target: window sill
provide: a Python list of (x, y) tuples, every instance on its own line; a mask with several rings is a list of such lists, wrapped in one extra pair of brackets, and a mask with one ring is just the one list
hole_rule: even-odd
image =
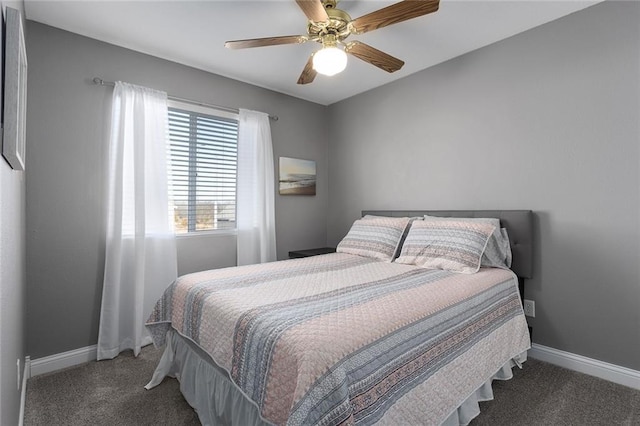
[(227, 230), (219, 230), (199, 231), (187, 233), (183, 233), (175, 234), (176, 239), (190, 238), (201, 237), (206, 237), (229, 236), (233, 235), (233, 236), (237, 235), (237, 229), (229, 229)]

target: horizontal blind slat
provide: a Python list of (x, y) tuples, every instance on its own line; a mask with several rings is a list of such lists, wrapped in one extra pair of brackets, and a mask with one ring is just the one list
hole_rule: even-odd
[(169, 142), (167, 150), (170, 161), (169, 168), (170, 179), (169, 190), (173, 205), (171, 213), (174, 218), (177, 232), (186, 232), (215, 229), (231, 229), (235, 228), (238, 122), (230, 119), (174, 108), (169, 108)]

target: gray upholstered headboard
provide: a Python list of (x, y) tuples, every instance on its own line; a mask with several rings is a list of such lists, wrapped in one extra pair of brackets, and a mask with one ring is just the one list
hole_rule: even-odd
[(382, 216), (402, 217), (406, 216), (411, 217), (427, 215), (446, 217), (481, 217), (496, 218), (500, 219), (501, 226), (507, 229), (511, 246), (512, 254), (512, 264), (511, 269), (515, 272), (518, 277), (532, 279), (533, 263), (532, 259), (533, 251), (532, 243), (533, 239), (533, 212), (529, 210), (454, 210), (450, 211), (440, 210), (435, 211), (431, 210), (369, 210), (361, 212), (363, 216), (367, 214)]

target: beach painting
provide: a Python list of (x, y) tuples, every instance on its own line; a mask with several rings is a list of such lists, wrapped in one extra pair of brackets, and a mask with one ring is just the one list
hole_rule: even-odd
[(298, 159), (286, 157), (279, 157), (279, 195), (316, 195), (316, 161)]

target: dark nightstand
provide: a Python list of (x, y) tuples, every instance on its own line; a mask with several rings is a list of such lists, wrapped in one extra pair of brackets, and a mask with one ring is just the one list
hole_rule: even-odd
[(298, 258), (302, 258), (312, 256), (320, 255), (324, 254), (335, 253), (337, 249), (330, 247), (324, 247), (320, 248), (290, 251), (289, 256), (290, 259)]

